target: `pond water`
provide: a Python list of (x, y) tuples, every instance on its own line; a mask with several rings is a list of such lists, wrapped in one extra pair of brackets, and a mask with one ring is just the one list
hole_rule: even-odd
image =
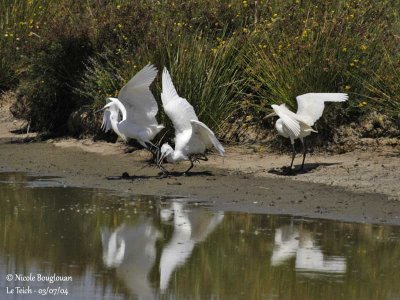
[(400, 228), (395, 226), (362, 224), (295, 217), (213, 211), (212, 206), (189, 199), (171, 199), (145, 196), (123, 197), (105, 191), (64, 187), (59, 178), (37, 178), (18, 173), (2, 173), (0, 177), (0, 299), (43, 299), (43, 294), (47, 294), (46, 298), (83, 299), (270, 299), (400, 299)]

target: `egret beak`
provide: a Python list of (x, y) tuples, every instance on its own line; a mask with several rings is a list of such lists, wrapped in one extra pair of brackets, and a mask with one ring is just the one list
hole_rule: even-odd
[(107, 108), (105, 107), (104, 107), (100, 109), (95, 111), (94, 113), (96, 114), (105, 110)]
[(264, 117), (263, 119), (266, 119), (277, 115), (275, 111), (271, 113)]

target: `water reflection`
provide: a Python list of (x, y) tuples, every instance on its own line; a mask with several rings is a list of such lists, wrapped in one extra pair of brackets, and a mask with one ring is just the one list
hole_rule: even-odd
[(123, 281), (124, 285), (128, 288), (129, 292), (136, 295), (141, 299), (151, 299), (155, 297), (155, 294), (148, 277), (151, 270), (154, 265), (156, 258), (156, 249), (155, 245), (157, 240), (160, 236), (160, 232), (151, 224), (151, 220), (147, 218), (142, 218), (135, 225), (125, 223), (114, 230), (107, 228), (101, 228), (101, 236), (103, 248), (103, 261), (106, 267), (111, 268), (116, 268), (116, 273), (118, 278)]
[(323, 252), (317, 244), (312, 233), (308, 230), (292, 224), (279, 227), (275, 231), (275, 244), (271, 259), (271, 266), (279, 266), (289, 259), (295, 257), (295, 267), (296, 271), (305, 274), (316, 272), (327, 273), (333, 273), (342, 274), (346, 272), (346, 261), (344, 256), (328, 256), (323, 254)]
[(16, 299), (6, 293), (6, 288), (20, 285), (38, 288), (47, 285), (36, 282), (20, 283), (4, 281), (6, 274), (22, 274), (37, 273), (73, 276), (73, 282), (65, 282), (60, 285), (69, 289), (71, 299), (152, 299), (156, 298), (180, 299), (227, 298), (260, 299), (395, 299), (400, 297), (400, 287), (397, 283), (400, 275), (400, 229), (395, 226), (347, 223), (280, 216), (222, 212), (214, 212), (202, 207), (198, 207), (179, 199), (161, 199), (143, 196), (123, 198), (100, 191), (38, 185), (30, 189), (25, 182), (36, 180), (21, 174), (0, 174), (0, 233), (0, 295), (0, 299)]
[[(162, 252), (160, 262), (160, 289), (163, 293), (168, 286), (168, 284), (171, 276), (176, 268), (184, 264), (191, 254), (196, 244), (202, 242), (217, 226), (223, 219), (224, 216), (222, 212), (211, 214), (201, 209), (186, 211), (185, 210), (182, 203), (174, 201), (169, 211), (170, 213), (166, 214), (166, 209), (163, 210), (164, 218), (165, 222), (169, 217), (173, 215), (174, 221), (174, 232), (172, 238), (163, 249)], [(165, 217), (167, 214), (168, 218)]]

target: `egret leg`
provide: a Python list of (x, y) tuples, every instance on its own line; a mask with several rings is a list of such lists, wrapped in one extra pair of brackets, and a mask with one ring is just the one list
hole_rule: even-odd
[(205, 154), (201, 153), (202, 154), (197, 154), (191, 157), (195, 158), (192, 160), (195, 162), (196, 162), (200, 163), (200, 159), (202, 161), (208, 161), (208, 157)]
[(162, 177), (166, 177), (169, 173), (168, 170), (166, 170), (164, 166), (160, 163), (156, 165), (158, 166), (157, 167), (161, 170), (163, 174)]
[(294, 142), (292, 142), (292, 158), (290, 167), (290, 171), (293, 167), (293, 164), (296, 153), (295, 150)]
[(306, 144), (305, 140), (301, 139), (301, 140), (303, 147), (303, 159), (301, 167), (301, 170), (304, 170), (304, 164), (307, 150), (306, 145)]
[(158, 147), (151, 143), (145, 143), (149, 152), (151, 152), (153, 156), (153, 160), (157, 163), (159, 158), (160, 152), (159, 147)]
[(197, 159), (204, 161), (208, 161), (208, 157), (204, 154), (200, 154), (201, 157)]
[(191, 164), (189, 168), (182, 174), (187, 175), (188, 175), (188, 173), (194, 166), (194, 165), (193, 159), (190, 155), (189, 160)]

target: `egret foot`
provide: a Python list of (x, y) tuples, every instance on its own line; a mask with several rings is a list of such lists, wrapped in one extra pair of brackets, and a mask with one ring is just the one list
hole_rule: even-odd
[(167, 178), (171, 175), (167, 172), (167, 173), (162, 172), (160, 173), (159, 174), (159, 179), (162, 179)]
[(168, 171), (162, 164), (163, 163), (157, 163), (157, 167), (161, 170), (162, 174), (160, 177), (160, 178), (164, 178), (168, 177), (170, 173)]

